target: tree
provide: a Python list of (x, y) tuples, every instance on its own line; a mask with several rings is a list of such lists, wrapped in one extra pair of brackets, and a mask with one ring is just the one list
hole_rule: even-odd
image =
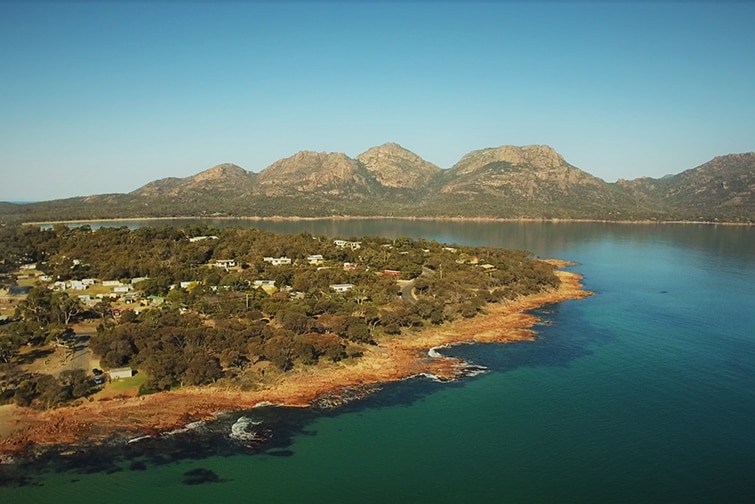
[(356, 317), (349, 317), (346, 333), (346, 337), (351, 341), (362, 343), (373, 343), (369, 328), (365, 322), (361, 319)]
[(60, 322), (66, 325), (70, 324), (72, 320), (84, 311), (83, 305), (81, 303), (78, 298), (69, 297), (66, 293), (54, 293), (51, 299), (54, 317)]
[(201, 385), (211, 383), (222, 377), (223, 373), (218, 358), (204, 353), (197, 353), (189, 362), (185, 372), (186, 382), (190, 385)]

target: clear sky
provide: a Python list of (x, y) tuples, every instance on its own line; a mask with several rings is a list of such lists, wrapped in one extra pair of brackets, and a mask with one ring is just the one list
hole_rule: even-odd
[(129, 192), (156, 178), (189, 176), (226, 161), (256, 172), (301, 150), (341, 152), (353, 157), (373, 146), (393, 141), (446, 169), (471, 150), (504, 145), (548, 144), (572, 164), (607, 181), (679, 173), (723, 154), (755, 151), (755, 5), (751, 2), (584, 2), (389, 3), (380, 1), (279, 3), (231, 2), (12, 2), (0, 0), (0, 201), (33, 201), (112, 192)]

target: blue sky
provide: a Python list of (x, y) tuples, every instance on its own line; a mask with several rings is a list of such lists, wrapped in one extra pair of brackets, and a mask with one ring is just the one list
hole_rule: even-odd
[(373, 146), (394, 141), (443, 168), (449, 168), (470, 150), (506, 145), (548, 144), (557, 150), (568, 162), (608, 181), (682, 172), (723, 154), (755, 151), (755, 7), (752, 3), (490, 2), (353, 2), (255, 3), (19, 2), (1, 1), (0, 6), (0, 201), (29, 201), (133, 190), (156, 178), (189, 176), (226, 161), (256, 172), (301, 150), (343, 152), (353, 157)]

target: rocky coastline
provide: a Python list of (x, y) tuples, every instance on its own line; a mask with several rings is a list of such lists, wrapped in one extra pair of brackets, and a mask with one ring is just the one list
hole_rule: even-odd
[[(465, 343), (504, 343), (533, 339), (535, 334), (532, 328), (539, 320), (529, 312), (545, 305), (583, 298), (593, 294), (583, 288), (580, 274), (559, 270), (560, 286), (556, 289), (521, 298), (507, 304), (487, 306), (484, 315), (422, 330), (408, 336), (380, 341), (355, 362), (296, 370), (275, 383), (255, 391), (196, 387), (144, 396), (87, 402), (46, 412), (12, 406), (8, 419), (15, 427), (0, 439), (0, 461), (10, 463), (42, 457), (71, 455), (90, 451), (102, 446), (124, 445), (178, 433), (198, 433), (204, 430), (200, 426), (217, 421), (225, 415), (252, 410), (261, 412), (271, 405), (316, 410), (335, 408), (364, 398), (385, 384), (419, 376), (428, 376), (441, 381), (451, 381), (463, 376), (480, 372), (480, 367), (439, 353), (437, 349)], [(254, 450), (269, 439), (263, 428), (258, 438), (250, 437), (247, 448)], [(564, 268), (569, 263), (557, 262), (557, 266)]]

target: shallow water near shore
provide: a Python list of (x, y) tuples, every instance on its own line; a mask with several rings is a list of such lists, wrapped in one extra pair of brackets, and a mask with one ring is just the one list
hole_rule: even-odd
[[(389, 385), (366, 399), (326, 413), (269, 411), (266, 421), (274, 433), (266, 454), (257, 454), (208, 436), (176, 438), (195, 447), (174, 459), (165, 444), (165, 454), (122, 461), (102, 472), (69, 471), (28, 474), (28, 486), (0, 487), (1, 502), (155, 502), (174, 499), (186, 502), (230, 501), (283, 502), (577, 502), (755, 502), (755, 439), (751, 427), (755, 409), (755, 228), (694, 225), (644, 225), (358, 221), (307, 221), (248, 224), (272, 230), (343, 236), (375, 235), (423, 237), (451, 243), (502, 246), (532, 250), (538, 256), (572, 260), (595, 296), (537, 310), (545, 323), (537, 326), (538, 340), (504, 345), (464, 345), (443, 351), (489, 368), (483, 375), (448, 384), (416, 379)], [(117, 450), (97, 452), (106, 465)]]

